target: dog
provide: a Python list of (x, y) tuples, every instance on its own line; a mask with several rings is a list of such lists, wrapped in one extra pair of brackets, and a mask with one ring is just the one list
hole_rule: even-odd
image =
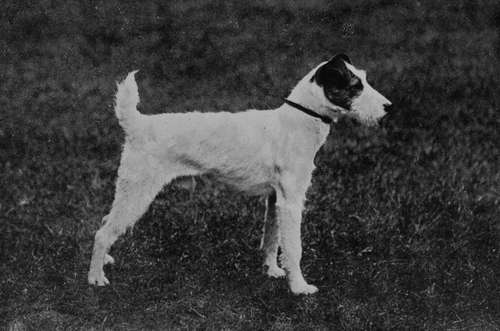
[[(103, 271), (103, 264), (115, 262), (108, 251), (117, 238), (133, 225), (143, 214), (162, 187), (177, 178), (188, 178), (207, 174), (228, 185), (252, 195), (267, 195), (264, 229), (261, 244), (265, 256), (264, 265), (270, 277), (287, 277), (291, 292), (295, 294), (311, 294), (317, 292), (317, 287), (306, 282), (303, 276), (300, 265), (302, 252), (301, 235), (301, 218), (306, 195), (315, 166), (313, 160), (329, 134), (330, 124), (341, 116), (351, 116), (368, 125), (375, 125), (385, 114), (391, 102), (373, 88), (366, 80), (366, 72), (354, 67), (349, 57), (339, 53), (329, 60), (321, 63), (300, 80), (279, 108), (270, 110), (249, 110), (235, 113), (225, 112), (210, 112), (168, 113), (153, 115), (144, 115), (138, 112), (139, 95), (134, 70), (118, 85), (115, 101), (115, 113), (126, 136), (119, 168), (114, 200), (110, 212), (103, 219), (103, 224), (96, 234), (88, 278), (88, 283), (101, 286), (110, 284)], [(280, 261), (283, 268), (278, 265), (278, 247), (281, 251)]]

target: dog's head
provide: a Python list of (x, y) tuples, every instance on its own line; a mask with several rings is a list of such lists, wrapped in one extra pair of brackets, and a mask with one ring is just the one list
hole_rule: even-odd
[(344, 54), (338, 54), (328, 61), (321, 64), (317, 67), (310, 78), (310, 82), (318, 86), (321, 100), (322, 110), (327, 116), (329, 112), (339, 112), (358, 119), (362, 123), (370, 125), (376, 124), (386, 113), (386, 109), (391, 105), (390, 101), (377, 91), (367, 82), (366, 75), (366, 71), (355, 68), (352, 64), (348, 56)]

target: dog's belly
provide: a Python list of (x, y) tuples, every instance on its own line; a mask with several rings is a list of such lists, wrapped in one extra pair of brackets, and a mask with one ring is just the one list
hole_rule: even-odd
[(273, 188), (270, 174), (262, 169), (255, 169), (254, 167), (253, 171), (236, 171), (222, 172), (220, 170), (216, 170), (208, 172), (208, 177), (214, 180), (229, 186), (233, 189), (251, 195), (260, 195), (269, 194)]
[(231, 188), (244, 193), (251, 196), (260, 195), (268, 195), (273, 191), (273, 187), (271, 182), (265, 182), (258, 184), (246, 184), (239, 181), (232, 180), (227, 178), (218, 178), (207, 174), (200, 176), (191, 176), (179, 178), (174, 181), (174, 185), (182, 188), (190, 190), (194, 190), (197, 185), (197, 182), (205, 183), (210, 182), (219, 182), (230, 187)]
[(224, 181), (224, 183), (232, 187), (237, 190), (249, 195), (266, 195), (270, 194), (273, 190), (271, 183), (249, 184), (245, 183), (228, 181)]

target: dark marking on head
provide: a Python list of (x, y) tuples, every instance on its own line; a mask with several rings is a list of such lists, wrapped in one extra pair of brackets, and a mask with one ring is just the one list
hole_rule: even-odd
[(349, 70), (345, 64), (347, 63), (352, 64), (348, 56), (344, 54), (337, 54), (325, 64), (319, 68), (317, 70), (311, 79), (311, 82), (315, 82), (322, 87), (326, 97), (332, 103), (348, 110), (350, 109), (353, 99), (360, 94), (363, 89), (363, 85), (360, 78), (355, 75)]
[(271, 193), (270, 193), (268, 197), (268, 201), (269, 205), (273, 205), (273, 207), (276, 203), (277, 199), (276, 191), (275, 193), (274, 188)]

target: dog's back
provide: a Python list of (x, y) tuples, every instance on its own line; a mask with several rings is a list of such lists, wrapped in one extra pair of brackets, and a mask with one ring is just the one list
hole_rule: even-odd
[(249, 110), (237, 113), (223, 112), (208, 112), (168, 113), (152, 115), (144, 115), (139, 113), (136, 107), (139, 101), (137, 86), (134, 76), (136, 72), (131, 72), (124, 81), (118, 84), (115, 110), (118, 119), (126, 135), (125, 149), (128, 154), (133, 153), (141, 154), (143, 158), (155, 158), (160, 167), (173, 168), (192, 174), (215, 174), (217, 178), (241, 190), (259, 192), (268, 188), (273, 174), (273, 167), (279, 155), (272, 155), (272, 151), (280, 151), (274, 145), (279, 144), (281, 125), (278, 111), (268, 110)]

